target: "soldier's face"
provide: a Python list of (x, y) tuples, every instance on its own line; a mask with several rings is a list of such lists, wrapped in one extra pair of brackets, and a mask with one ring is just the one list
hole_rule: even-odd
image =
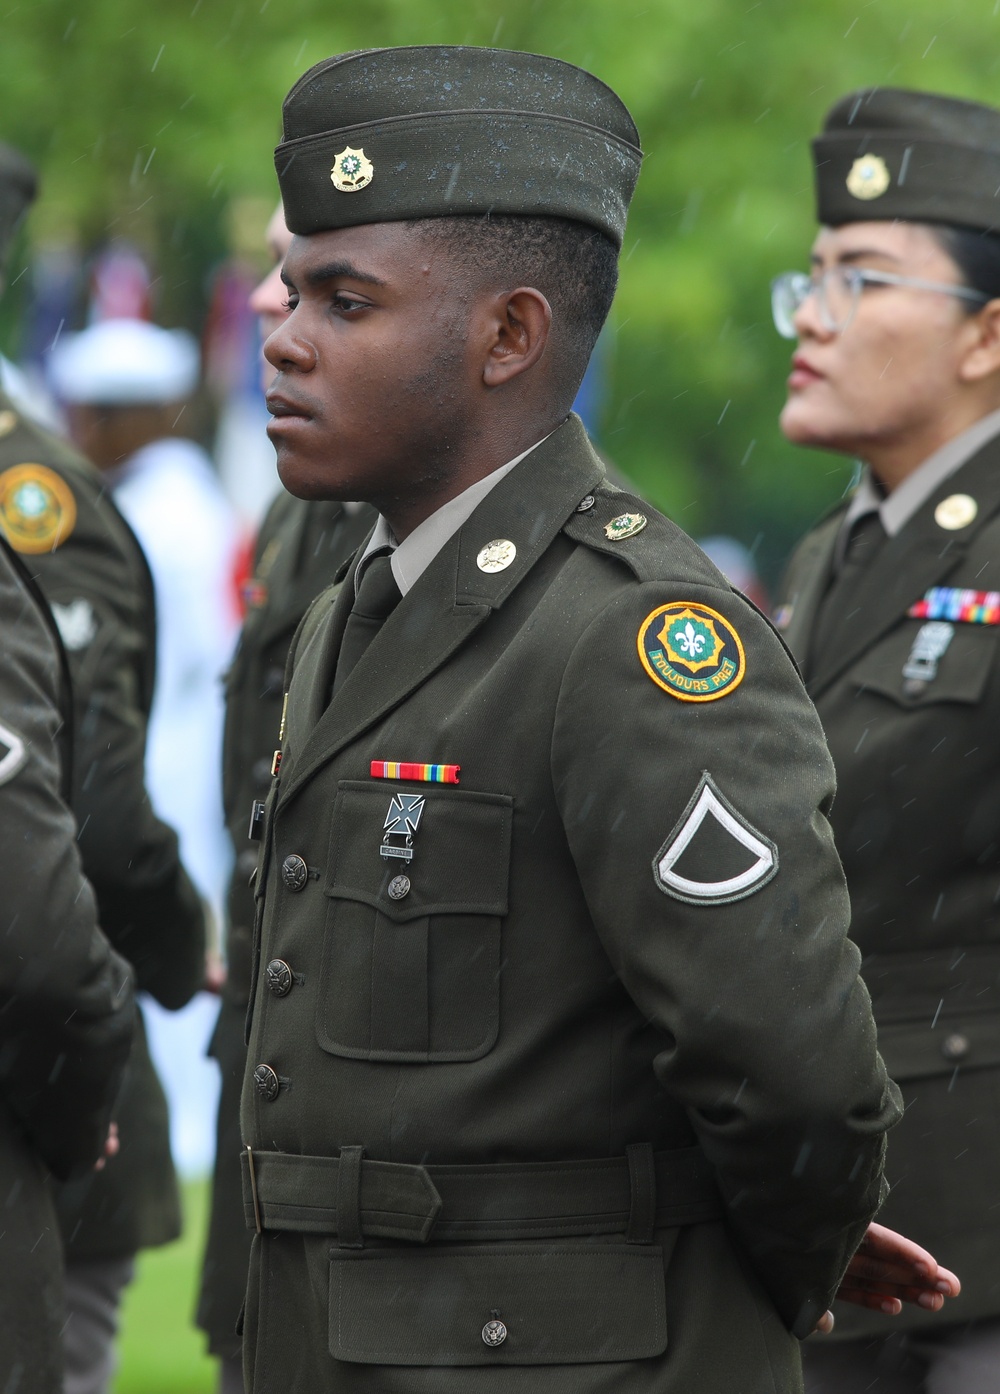
[[(962, 362), (976, 336), (974, 321), (962, 301), (948, 295), (902, 286), (865, 286), (850, 324), (839, 334), (824, 326), (815, 294), (805, 300), (794, 318), (799, 341), (788, 383), (788, 399), (781, 416), (782, 431), (793, 442), (846, 453), (871, 461), (888, 451), (906, 451), (912, 441), (917, 462), (953, 433), (946, 424), (962, 395)], [(814, 243), (812, 258), (814, 276), (832, 267), (856, 267), (949, 284), (960, 283), (958, 268), (927, 229), (917, 224), (870, 222), (823, 229)]]
[(411, 501), (439, 494), (454, 464), (468, 445), (472, 414), (467, 408), (482, 381), (475, 330), (475, 303), (444, 255), (429, 255), (427, 245), (405, 225), (387, 222), (293, 238), (282, 271), (291, 312), (265, 343), (264, 354), (277, 373), (267, 397), (272, 418), (267, 431), (276, 449), (279, 474), (286, 489), (300, 497), (369, 500), (386, 513), (398, 499)]

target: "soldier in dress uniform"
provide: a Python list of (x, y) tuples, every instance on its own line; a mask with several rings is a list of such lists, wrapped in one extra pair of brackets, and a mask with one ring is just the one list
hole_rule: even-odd
[(834, 105), (814, 146), (818, 222), (810, 275), (789, 272), (774, 284), (775, 319), (781, 332), (798, 339), (781, 426), (790, 441), (858, 457), (863, 463), (859, 486), (799, 544), (785, 580), (777, 617), (816, 703), (836, 765), (838, 792), (831, 819), (853, 904), (852, 934), (860, 947), (886, 1065), (902, 1090), (907, 1111), (889, 1146), (886, 1222), (931, 1249), (962, 1276), (963, 1294), (940, 1319), (912, 1307), (888, 1336), (876, 1317), (855, 1310), (837, 1321), (842, 1342), (808, 1350), (807, 1387), (818, 1393), (867, 1389), (982, 1394), (1000, 1386), (1000, 1209), (996, 1206), (1000, 1061), (1000, 662), (1000, 259), (996, 191), (1000, 181), (1000, 111), (937, 94), (881, 88), (849, 94)]
[(638, 134), (621, 100), (594, 76), (552, 58), (486, 49), (423, 47), (347, 53), (314, 66), (288, 94), (276, 164), (292, 243), (283, 271), (292, 312), (264, 346), (277, 375), (268, 397), (281, 480), (301, 498), (365, 498), (380, 510), (375, 530), (341, 581), (312, 605), (290, 649), (285, 707), (260, 836), (248, 1068), (242, 1111), (245, 1214), (255, 1232), (245, 1310), (245, 1375), (251, 1394), (594, 1391), (723, 1394), (800, 1390), (799, 1342), (821, 1319), (880, 1199), (884, 1136), (900, 1109), (878, 1055), (841, 873), (826, 818), (834, 781), (821, 730), (792, 663), (772, 630), (677, 527), (608, 481), (570, 405), (613, 295), (627, 206), (640, 168)]
[[(135, 1016), (127, 964), (112, 950), (98, 928), (95, 896), (84, 878), (69, 804), (72, 714), (65, 661), (50, 614), (4, 538), (0, 537), (0, 822), (0, 1195), (0, 1387), (11, 1394), (59, 1394), (62, 1387), (60, 1335), (64, 1323), (61, 1250), (47, 1171), (62, 1179), (87, 1173), (106, 1147), (112, 1110), (128, 1054)], [(9, 168), (6, 152), (0, 152), (0, 167)]]
[[(240, 1157), (239, 1100), (246, 1060), (245, 1026), (250, 984), (254, 900), (250, 880), (256, 864), (256, 845), (248, 837), (249, 812), (255, 800), (265, 799), (270, 783), (275, 734), (280, 723), (285, 662), (293, 634), (306, 609), (370, 533), (377, 516), (371, 506), (336, 500), (307, 502), (281, 490), (262, 523), (255, 550), (253, 574), (246, 588), (247, 614), (235, 657), (226, 679), (226, 720), (223, 749), (223, 795), (234, 854), (234, 871), (227, 898), (226, 971), (219, 1016), (209, 1050), (220, 1066), (221, 1080), (211, 1212), (197, 1316), (198, 1325), (207, 1332), (210, 1351), (220, 1358), (220, 1388), (224, 1394), (238, 1394), (243, 1388), (241, 1341), (236, 1329), (246, 1285), (251, 1236), (243, 1216)], [(279, 206), (269, 224), (268, 242), (275, 264), (249, 301), (267, 335), (285, 318), (287, 293), (278, 273), (291, 239)], [(274, 371), (265, 365), (266, 387)]]
[[(70, 803), (80, 829), (78, 843), (85, 872), (95, 891), (101, 927), (134, 968), (137, 985), (170, 1009), (182, 1006), (200, 986), (204, 971), (204, 918), (201, 902), (181, 865), (176, 834), (152, 813), (144, 784), (145, 735), (153, 689), (156, 635), (152, 583), (143, 553), (94, 468), (73, 449), (29, 420), (0, 392), (0, 530), (34, 575), (59, 628), (72, 679), (75, 746)], [(118, 1304), (139, 1249), (175, 1240), (181, 1225), (179, 1195), (171, 1158), (167, 1106), (139, 1017), (132, 1053), (116, 1112), (122, 1150), (105, 1168), (60, 1189), (56, 1201), (66, 1257), (65, 1394), (102, 1394), (111, 1379)], [(0, 204), (12, 224), (34, 196), (34, 181), (15, 177), (26, 165), (0, 163)]]

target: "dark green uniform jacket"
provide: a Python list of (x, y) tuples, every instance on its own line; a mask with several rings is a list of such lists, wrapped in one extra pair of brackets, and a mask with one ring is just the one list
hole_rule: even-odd
[(198, 1324), (208, 1333), (210, 1350), (220, 1356), (237, 1357), (241, 1344), (235, 1328), (245, 1293), (250, 1240), (243, 1216), (240, 1171), (239, 1099), (245, 1065), (245, 1022), (249, 995), (253, 897), (250, 881), (256, 862), (256, 844), (247, 839), (252, 801), (266, 797), (281, 715), (284, 669), (292, 636), (306, 609), (370, 532), (377, 514), (368, 505), (348, 510), (339, 502), (307, 503), (281, 491), (262, 523), (256, 547), (253, 577), (247, 587), (247, 613), (239, 645), (226, 679), (227, 703), (223, 765), (224, 804), (234, 851), (234, 872), (229, 891), (226, 942), (228, 977), (210, 1051), (220, 1064), (221, 1084), (210, 1224), (197, 1317)]
[(23, 1394), (56, 1394), (60, 1389), (61, 1259), (46, 1167), (62, 1178), (88, 1170), (102, 1149), (133, 1031), (134, 1011), (127, 964), (114, 953), (98, 929), (95, 899), (82, 873), (74, 823), (64, 798), (68, 785), (67, 699), (54, 636), (38, 600), (30, 595), (5, 542), (0, 538), (0, 884), (0, 1293), (0, 1388)]
[[(752, 1394), (800, 1388), (798, 1342), (819, 1317), (879, 1200), (884, 1133), (898, 1115), (897, 1097), (877, 1056), (868, 998), (858, 976), (843, 879), (823, 812), (833, 792), (832, 769), (813, 710), (780, 641), (685, 535), (656, 513), (637, 533), (639, 501), (612, 488), (575, 417), (500, 481), (415, 583), (328, 706), (333, 667), (353, 593), (353, 574), (312, 609), (293, 648), (282, 766), (270, 800), (260, 877), (255, 990), (242, 1123), (255, 1168), (246, 1211), (261, 1218), (247, 1295), (246, 1362), (252, 1394), (334, 1391), (655, 1391), (659, 1394)], [(376, 777), (380, 761), (461, 766), (459, 784)]]
[[(839, 788), (831, 817), (853, 904), (852, 934), (863, 954), (863, 975), (873, 998), (882, 1054), (906, 1101), (905, 1117), (890, 1141), (886, 1173), (893, 1190), (880, 1219), (927, 1247), (962, 1279), (962, 1296), (947, 1306), (948, 1322), (1000, 1312), (1000, 1210), (996, 1198), (1000, 1145), (1000, 796), (1000, 626), (959, 621), (930, 681), (907, 679), (902, 672), (926, 620), (906, 614), (933, 587), (1000, 590), (1000, 441), (994, 439), (944, 482), (870, 564), (848, 640), (825, 653), (810, 653), (810, 638), (818, 604), (830, 576), (833, 550), (846, 504), (805, 538), (794, 555), (782, 592), (788, 615), (785, 637), (801, 663), (834, 757)], [(848, 1335), (927, 1325), (940, 1330), (942, 1318), (910, 1307), (892, 1324), (845, 1307), (837, 1313), (838, 1332)], [(937, 504), (955, 495), (968, 495), (979, 505), (973, 520), (957, 530), (935, 522)]]
[[(137, 985), (169, 1008), (182, 1007), (203, 980), (204, 930), (201, 903), (179, 861), (176, 835), (153, 814), (144, 787), (145, 730), (152, 696), (155, 660), (155, 616), (151, 577), (140, 547), (93, 468), (70, 447), (21, 416), (0, 396), (0, 525), (34, 576), (56, 618), (68, 656), (74, 695), (74, 775), (71, 798), (85, 871), (96, 893), (100, 923), (113, 944), (134, 966)], [(117, 1257), (175, 1238), (180, 1231), (179, 1199), (170, 1154), (167, 1108), (140, 1021), (116, 1114), (122, 1149), (102, 1172), (85, 1176), (59, 1194), (60, 1221), (69, 1259), (81, 1261)]]

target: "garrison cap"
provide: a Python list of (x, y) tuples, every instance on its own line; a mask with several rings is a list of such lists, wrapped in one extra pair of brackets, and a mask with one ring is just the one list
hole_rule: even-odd
[(473, 214), (567, 217), (596, 227), (620, 246), (641, 160), (638, 132), (625, 106), (610, 88), (586, 71), (556, 59), (529, 53), (464, 46), (419, 46), (354, 51), (315, 64), (292, 88), (283, 105), (283, 136), (274, 156), (287, 226), (301, 235), (366, 223)]
[(853, 221), (902, 219), (950, 224), (990, 232), (1000, 227), (1000, 111), (985, 105), (927, 92), (890, 88), (874, 88), (850, 93), (829, 110), (822, 134), (813, 141), (819, 222), (833, 226)]
[(0, 274), (3, 273), (19, 222), (37, 194), (38, 180), (35, 168), (19, 151), (0, 142)]

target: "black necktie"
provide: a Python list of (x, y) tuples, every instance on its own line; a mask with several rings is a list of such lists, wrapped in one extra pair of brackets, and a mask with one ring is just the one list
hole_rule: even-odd
[(375, 553), (366, 560), (354, 602), (346, 624), (333, 682), (333, 694), (339, 690), (401, 598), (401, 593), (392, 573), (390, 552)]
[(822, 666), (831, 647), (838, 644), (845, 631), (850, 632), (864, 603), (864, 587), (871, 568), (888, 538), (878, 512), (873, 511), (862, 515), (852, 528), (841, 566), (829, 584), (818, 609), (811, 647), (812, 667)]

